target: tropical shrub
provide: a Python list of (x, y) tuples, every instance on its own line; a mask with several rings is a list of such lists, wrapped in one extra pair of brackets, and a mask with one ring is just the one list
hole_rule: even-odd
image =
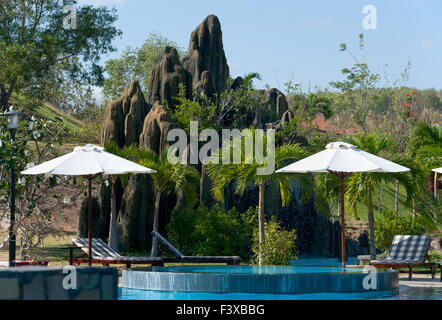
[(420, 227), (412, 216), (396, 216), (395, 212), (391, 210), (388, 210), (383, 212), (375, 217), (375, 229), (376, 245), (377, 249), (384, 251), (388, 250), (390, 247), (393, 239), (395, 235), (418, 235), (422, 233), (422, 229)]
[(258, 263), (261, 254), (261, 263), (264, 265), (290, 265), (290, 261), (297, 258), (297, 250), (296, 241), (297, 237), (295, 229), (290, 231), (282, 229), (281, 224), (273, 217), (270, 221), (265, 223), (265, 238), (263, 242), (259, 244), (259, 234), (258, 229), (254, 229), (254, 243), (252, 247), (252, 250), (254, 254), (254, 262)]
[(242, 214), (238, 213), (235, 208), (227, 211), (217, 205), (212, 208), (200, 207), (196, 209), (178, 210), (174, 210), (171, 214), (171, 219), (167, 227), (168, 237), (173, 244), (182, 252), (189, 255), (227, 255), (225, 256), (237, 255), (241, 257), (244, 262), (250, 260), (253, 232), (256, 225), (256, 217), (255, 210), (249, 209), (246, 213)]

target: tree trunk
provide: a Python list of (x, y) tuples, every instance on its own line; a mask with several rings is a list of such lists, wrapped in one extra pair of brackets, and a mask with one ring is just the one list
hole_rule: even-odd
[(417, 214), (417, 207), (416, 202), (413, 198), (412, 204), (413, 208), (412, 215), (413, 213), (413, 219), (416, 218)]
[(400, 184), (398, 180), (396, 180), (396, 187), (395, 202), (395, 206), (396, 216), (399, 217), (399, 188)]
[[(265, 237), (265, 224), (264, 203), (264, 184), (262, 181), (259, 185), (259, 204), (258, 213), (259, 233), (259, 244), (263, 244)], [(262, 256), (260, 251), (259, 256), (259, 265), (263, 264), (262, 263)]]
[(434, 172), (434, 195), (437, 199), (438, 197), (438, 173), (436, 172)]
[[(158, 232), (159, 226), (159, 218), (160, 208), (161, 192), (157, 191), (156, 195), (155, 206), (153, 228), (154, 231)], [(157, 239), (153, 236), (152, 245), (151, 256), (155, 258), (158, 254), (158, 243)]]
[(4, 94), (0, 93), (0, 112), (6, 112), (8, 109), (8, 100)]
[(13, 79), (10, 85), (8, 90), (6, 90), (6, 87), (2, 84), (0, 84), (0, 105), (1, 111), (7, 111), (9, 108), (8, 102), (10, 97), (11, 97), (12, 93), (14, 90), (17, 83), (17, 78), (16, 78), (14, 79)]
[(117, 176), (113, 176), (112, 179), (111, 200), (111, 214), (110, 218), (109, 237), (108, 244), (114, 251), (118, 252), (118, 243), (117, 222), (116, 201), (115, 187), (115, 183), (117, 179)]
[(365, 138), (367, 134), (366, 121), (366, 112), (367, 114), (366, 105), (367, 94), (366, 90), (368, 89), (364, 89), (363, 91), (362, 98), (362, 110), (363, 108), (362, 120), (363, 134), (364, 138)]
[(372, 192), (371, 188), (368, 188), (367, 193), (368, 191), (368, 215), (369, 233), (370, 253), (370, 259), (372, 260), (376, 259), (376, 250), (375, 241), (374, 222), (375, 224), (374, 218), (373, 207)]
[(338, 217), (341, 217), (341, 201), (339, 196), (338, 201)]
[(378, 196), (377, 202), (378, 206), (378, 215), (382, 214), (381, 213), (382, 197), (382, 193), (383, 189), (382, 186), (379, 187)]

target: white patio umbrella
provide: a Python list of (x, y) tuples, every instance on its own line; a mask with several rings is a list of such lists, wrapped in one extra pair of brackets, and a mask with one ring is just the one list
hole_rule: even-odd
[(350, 144), (342, 142), (336, 142), (328, 144), (325, 150), (297, 162), (277, 171), (277, 173), (299, 173), (322, 172), (328, 172), (333, 174), (340, 178), (340, 184), (341, 226), (341, 240), (342, 262), (343, 267), (345, 267), (345, 226), (344, 203), (344, 179), (352, 173), (369, 172), (403, 172), (410, 171), (410, 169), (358, 149), (354, 146)]
[(155, 171), (125, 159), (104, 151), (104, 148), (90, 144), (84, 147), (76, 147), (73, 152), (31, 168), (22, 172), (23, 175), (35, 175), (46, 174), (70, 176), (82, 176), (88, 180), (88, 240), (89, 266), (92, 259), (91, 252), (92, 210), (92, 180), (101, 175), (117, 175), (135, 173), (143, 173), (141, 174), (155, 173)]
[(441, 168), (437, 168), (432, 170), (434, 173), (435, 171), (434, 186), (434, 195), (437, 199), (438, 195), (438, 174), (442, 174), (442, 166)]

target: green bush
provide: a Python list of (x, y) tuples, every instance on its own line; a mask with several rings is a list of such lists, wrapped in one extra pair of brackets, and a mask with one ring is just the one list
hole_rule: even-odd
[(259, 244), (259, 233), (257, 227), (254, 231), (254, 243), (252, 249), (254, 256), (254, 262), (258, 264), (260, 252), (263, 265), (290, 265), (291, 260), (296, 259), (297, 251), (296, 241), (297, 237), (295, 230), (288, 231), (282, 229), (280, 223), (275, 220), (273, 217), (270, 221), (265, 223), (265, 238), (263, 243)]
[(388, 250), (391, 245), (393, 239), (395, 235), (418, 235), (422, 233), (422, 229), (418, 225), (413, 217), (411, 216), (404, 217), (402, 216), (397, 217), (395, 212), (389, 210), (383, 212), (375, 217), (375, 227), (376, 247), (381, 250), (384, 251)]
[(227, 255), (225, 256), (237, 255), (241, 257), (243, 261), (249, 261), (251, 254), (251, 250), (253, 235), (253, 230), (257, 222), (255, 210), (251, 209), (243, 214), (238, 213), (234, 207), (231, 211), (226, 211), (217, 204), (213, 208), (209, 209), (205, 207), (201, 207), (197, 209), (180, 211), (176, 210), (172, 211), (171, 216), (171, 220), (167, 228), (168, 236), (170, 240), (179, 250), (188, 255)]
[(434, 250), (430, 250), (428, 253), (428, 258), (429, 256), (430, 261), (435, 262), (437, 262), (442, 261), (442, 254), (441, 254)]

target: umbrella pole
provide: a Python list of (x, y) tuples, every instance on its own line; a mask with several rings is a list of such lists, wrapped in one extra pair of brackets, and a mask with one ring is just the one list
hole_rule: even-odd
[(89, 266), (92, 266), (92, 231), (91, 233), (92, 227), (92, 180), (89, 176), (88, 179), (88, 250)]
[(345, 193), (344, 186), (344, 177), (340, 175), (340, 195), (341, 201), (340, 199), (341, 213), (341, 243), (342, 263), (342, 267), (345, 267), (346, 262), (345, 241), (345, 223), (344, 202), (344, 191)]

